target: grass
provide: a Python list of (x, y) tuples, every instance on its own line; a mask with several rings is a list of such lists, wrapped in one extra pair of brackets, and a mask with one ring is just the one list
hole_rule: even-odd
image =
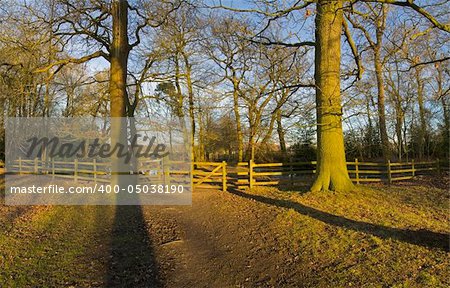
[(139, 206), (60, 206), (56, 205), (36, 206), (7, 206), (3, 204), (4, 188), (0, 179), (0, 238), (0, 287), (92, 287), (143, 286), (142, 283), (157, 283), (154, 260), (144, 220)]
[(274, 205), (286, 208), (277, 218), (273, 225), (285, 231), (283, 236), (290, 245), (286, 250), (293, 250), (300, 257), (299, 262), (305, 274), (317, 276), (307, 278), (311, 282), (305, 286), (327, 287), (450, 287), (450, 265), (448, 249), (449, 235), (449, 193), (445, 190), (420, 186), (410, 187), (395, 186), (391, 187), (382, 186), (373, 188), (362, 186), (357, 192), (323, 192), (315, 193), (281, 192), (274, 188), (261, 188), (253, 190), (250, 197)]
[(95, 255), (99, 253), (103, 246), (107, 248), (110, 231), (106, 228), (111, 226), (114, 215), (114, 209), (109, 207), (55, 206), (46, 208), (35, 209), (15, 220), (14, 228), (7, 232), (0, 234), (0, 281), (3, 287), (46, 287), (50, 282), (52, 286), (68, 286), (76, 284), (82, 286), (92, 285), (92, 279), (97, 279), (99, 274), (106, 274), (106, 263), (96, 261)]
[[(277, 235), (263, 243), (274, 250), (258, 250), (259, 256), (269, 261), (272, 255), (259, 253), (278, 253), (291, 262), (282, 263), (286, 279), (305, 287), (450, 287), (449, 218), (449, 194), (447, 190), (430, 187), (399, 184), (390, 187), (382, 185), (360, 186), (359, 191), (304, 193), (293, 191), (281, 191), (275, 188), (259, 188), (244, 192), (234, 191), (239, 197), (214, 191), (201, 205), (216, 207), (190, 224), (195, 227), (204, 222), (212, 221), (211, 213), (223, 214), (216, 226), (223, 225), (233, 231), (241, 231), (229, 239), (237, 248), (245, 246), (240, 242), (248, 224), (246, 215), (250, 213), (259, 216), (252, 225), (261, 231)], [(158, 266), (151, 251), (146, 248), (159, 239), (148, 239), (145, 221), (150, 221), (149, 215), (144, 217), (139, 210), (130, 210), (126, 207), (102, 206), (53, 206), (15, 207), (0, 205), (0, 287), (38, 287), (73, 286), (78, 287), (109, 286), (115, 284), (151, 283), (158, 284), (153, 275)], [(228, 255), (216, 260), (230, 266)], [(164, 226), (153, 226), (160, 230), (153, 233), (165, 233)], [(229, 271), (242, 274), (245, 279), (250, 271)], [(232, 261), (242, 262), (249, 261), (238, 257)]]

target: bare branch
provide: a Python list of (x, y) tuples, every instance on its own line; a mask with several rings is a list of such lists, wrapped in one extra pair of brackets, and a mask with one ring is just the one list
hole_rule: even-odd
[(273, 45), (277, 46), (292, 47), (301, 47), (306, 46), (315, 47), (315, 42), (311, 41), (307, 41), (292, 43), (287, 43), (279, 41), (271, 41), (269, 38), (260, 36), (257, 38), (265, 39), (262, 41), (260, 41), (252, 39), (246, 39), (249, 41), (253, 43), (258, 44), (269, 46)]
[[(316, 2), (315, 0), (308, 0), (303, 3), (299, 5), (293, 5), (290, 7), (286, 9), (282, 10), (278, 10), (274, 12), (269, 12), (258, 9), (247, 9), (235, 8), (228, 6), (223, 5), (220, 0), (220, 4), (216, 6), (211, 6), (208, 8), (219, 9), (223, 9), (234, 12), (249, 13), (254, 13), (266, 16), (268, 17), (277, 18), (282, 16), (288, 14), (293, 11), (300, 10)], [(299, 0), (297, 3), (300, 2)]]
[(59, 60), (48, 65), (44, 67), (38, 68), (33, 71), (35, 73), (40, 73), (49, 71), (51, 69), (56, 66), (58, 67), (56, 71), (51, 74), (56, 74), (62, 67), (68, 64), (80, 64), (96, 58), (102, 57), (109, 61), (109, 55), (102, 51), (98, 51), (96, 52), (86, 56), (79, 58), (70, 58)]
[(450, 56), (446, 57), (440, 59), (437, 59), (429, 61), (424, 62), (416, 63), (410, 66), (411, 67), (407, 70), (405, 71), (409, 71), (414, 68), (420, 66), (432, 64), (444, 62), (450, 60)]
[(344, 18), (343, 25), (343, 29), (348, 43), (350, 47), (355, 60), (355, 62), (357, 66), (357, 79), (360, 80), (364, 71), (364, 68), (356, 45), (351, 34), (346, 20)]
[(426, 10), (413, 2), (414, 0), (399, 1), (393, 0), (359, 0), (357, 1), (366, 2), (371, 2), (384, 3), (402, 7), (407, 7), (412, 9), (423, 16), (430, 22), (434, 25), (433, 26), (439, 29), (450, 33), (450, 24), (445, 24), (440, 22), (432, 15)]

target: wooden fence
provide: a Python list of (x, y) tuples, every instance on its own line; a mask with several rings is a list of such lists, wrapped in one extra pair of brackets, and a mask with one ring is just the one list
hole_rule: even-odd
[[(177, 183), (181, 176), (185, 176), (190, 177), (192, 170), (192, 175), (191, 179), (193, 187), (202, 188), (211, 188), (211, 186), (221, 186), (224, 192), (227, 188), (227, 164), (225, 161), (221, 162), (194, 162), (190, 164), (180, 161), (170, 161), (164, 158), (156, 160), (141, 159), (138, 163), (138, 179), (144, 183), (164, 183), (168, 185), (172, 183)], [(46, 161), (36, 158), (33, 160), (20, 158), (11, 166), (13, 170), (8, 172), (15, 172), (19, 174), (44, 174), (52, 177), (73, 179), (75, 181), (83, 180), (103, 183), (110, 183), (110, 162), (99, 162), (94, 159), (92, 162), (75, 160), (73, 161), (57, 161), (50, 159)], [(175, 168), (180, 165), (181, 170)], [(192, 167), (187, 166), (192, 165)]]
[[(304, 183), (308, 178), (312, 178), (316, 172), (316, 161), (304, 162), (276, 163), (256, 163), (249, 161), (248, 163), (242, 162), (238, 164), (237, 181), (239, 187), (247, 186), (251, 188), (255, 186), (277, 185), (294, 186), (300, 183)], [(435, 161), (421, 162), (405, 162), (391, 163), (389, 160), (388, 163), (368, 162), (360, 162), (356, 159), (351, 162), (347, 162), (347, 168), (351, 180), (357, 184), (371, 182), (385, 182), (389, 184), (395, 181), (411, 179), (417, 175), (426, 173), (432, 171), (440, 172), (439, 160)]]
[[(293, 187), (299, 184), (303, 184), (312, 179), (316, 171), (316, 161), (306, 162), (274, 163), (256, 163), (252, 161), (238, 163), (234, 171), (227, 171), (227, 162), (193, 162), (191, 168), (187, 163), (171, 161), (165, 159), (153, 160), (143, 159), (138, 162), (139, 179), (145, 183), (177, 183), (181, 176), (189, 176), (194, 188), (209, 188), (219, 186), (225, 192), (230, 184), (238, 188), (272, 185), (279, 185)], [(74, 162), (49, 160), (45, 161), (37, 158), (33, 160), (19, 159), (12, 166), (14, 172), (21, 174), (45, 174), (61, 178), (69, 178), (75, 181), (83, 180), (108, 183), (110, 179), (109, 163), (95, 161), (89, 162), (74, 160)], [(404, 162), (394, 163), (360, 162), (356, 159), (346, 163), (351, 180), (357, 184), (371, 182), (385, 182), (389, 184), (395, 181), (411, 179), (417, 175), (435, 171), (440, 173), (439, 161), (427, 162)], [(176, 169), (179, 165), (182, 169)]]

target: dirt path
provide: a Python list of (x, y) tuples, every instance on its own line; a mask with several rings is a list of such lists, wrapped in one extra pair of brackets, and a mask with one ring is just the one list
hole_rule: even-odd
[(163, 281), (167, 287), (223, 287), (240, 286), (245, 287), (257, 285), (270, 286), (279, 286), (286, 283), (284, 278), (291, 273), (289, 264), (295, 262), (295, 256), (286, 254), (278, 238), (277, 231), (273, 225), (277, 215), (277, 209), (254, 201), (242, 199), (232, 194), (215, 191), (203, 191), (194, 194), (192, 207), (167, 207), (162, 209), (157, 207), (146, 207), (144, 211), (151, 237), (157, 239), (156, 257), (161, 266)]
[[(424, 229), (410, 230), (395, 228), (348, 219), (314, 209), (309, 206), (289, 206), (284, 204), (292, 202), (280, 200), (267, 201), (281, 196), (277, 192), (274, 198), (269, 194), (258, 195), (239, 192), (231, 193), (224, 193), (217, 191), (201, 191), (194, 194), (192, 207), (144, 207), (144, 215), (153, 242), (161, 280), (165, 287), (337, 287), (347, 286), (349, 282), (359, 287), (367, 281), (382, 283), (394, 283), (403, 277), (408, 278), (407, 273), (395, 280), (395, 271), (402, 274), (402, 266), (408, 263), (414, 267), (409, 277), (416, 277), (424, 267), (410, 260), (425, 255), (432, 249), (437, 259), (432, 266), (440, 273), (447, 273), (445, 267), (439, 257), (448, 253), (448, 233), (437, 233)], [(386, 257), (383, 269), (388, 269), (386, 279), (377, 271), (370, 271), (378, 265), (377, 257)], [(384, 246), (376, 241), (392, 245), (390, 253), (384, 254), (379, 249)], [(367, 269), (370, 273), (363, 277), (353, 274), (352, 268), (358, 271)], [(445, 194), (437, 192), (434, 196), (446, 198)], [(386, 210), (386, 216), (395, 217), (393, 213)], [(422, 211), (413, 211), (414, 214), (425, 216)], [(444, 205), (440, 215), (444, 217), (446, 209)], [(426, 207), (429, 213), (435, 213), (432, 208)], [(406, 253), (399, 257), (397, 253)]]

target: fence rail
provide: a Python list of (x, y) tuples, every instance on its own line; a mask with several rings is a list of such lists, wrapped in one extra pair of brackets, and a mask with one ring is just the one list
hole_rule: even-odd
[[(251, 188), (255, 186), (276, 185), (281, 185), (294, 186), (298, 183), (304, 183), (307, 178), (311, 178), (316, 172), (317, 161), (301, 162), (277, 163), (256, 163), (249, 161), (248, 163), (244, 162), (238, 164), (238, 186), (242, 187), (247, 186)], [(435, 161), (421, 162), (405, 162), (391, 163), (389, 160), (387, 163), (369, 162), (360, 162), (356, 159), (346, 163), (350, 179), (357, 184), (371, 182), (386, 182), (390, 184), (394, 181), (406, 180), (414, 178), (417, 174), (423, 174), (434, 171), (440, 172), (439, 160)]]
[[(168, 184), (177, 182), (180, 176), (187, 176), (191, 178), (191, 184), (197, 188), (211, 188), (211, 186), (221, 186), (224, 192), (227, 188), (227, 164), (225, 161), (221, 162), (193, 162), (191, 167), (187, 169), (173, 169), (178, 164), (187, 164), (186, 162), (178, 161), (169, 161), (163, 158), (158, 160), (148, 160), (138, 161), (138, 178), (143, 181), (162, 183)], [(94, 158), (93, 162), (73, 160), (75, 161), (56, 161), (52, 159), (44, 160), (37, 158), (32, 160), (19, 158), (9, 167), (14, 168), (9, 172), (21, 174), (44, 174), (52, 177), (73, 179), (74, 181), (83, 180), (104, 183), (110, 182), (110, 174), (109, 166), (112, 164), (108, 162), (97, 162)]]
[[(151, 182), (176, 183), (180, 176), (189, 175), (194, 188), (210, 188), (214, 186), (220, 186), (224, 192), (230, 184), (238, 188), (273, 185), (281, 185), (294, 187), (298, 184), (304, 184), (306, 180), (311, 180), (316, 172), (316, 161), (305, 162), (269, 163), (239, 162), (233, 171), (227, 170), (227, 162), (193, 162), (189, 168), (179, 169), (174, 169), (175, 165), (183, 162), (169, 161), (165, 158), (156, 160), (138, 160), (138, 171), (139, 179)], [(94, 161), (88, 162), (75, 160), (71, 162), (67, 161), (57, 161), (52, 159), (42, 160), (37, 158), (33, 160), (19, 159), (12, 164), (13, 171), (22, 174), (46, 174), (55, 177), (72, 179), (76, 181), (83, 180), (98, 182), (110, 182), (110, 163)], [(440, 173), (439, 160), (426, 162), (400, 162), (396, 163), (360, 162), (356, 159), (347, 163), (348, 172), (351, 180), (358, 184), (372, 182), (385, 182), (390, 184), (394, 181), (411, 179), (420, 174), (424, 174), (436, 171)]]

